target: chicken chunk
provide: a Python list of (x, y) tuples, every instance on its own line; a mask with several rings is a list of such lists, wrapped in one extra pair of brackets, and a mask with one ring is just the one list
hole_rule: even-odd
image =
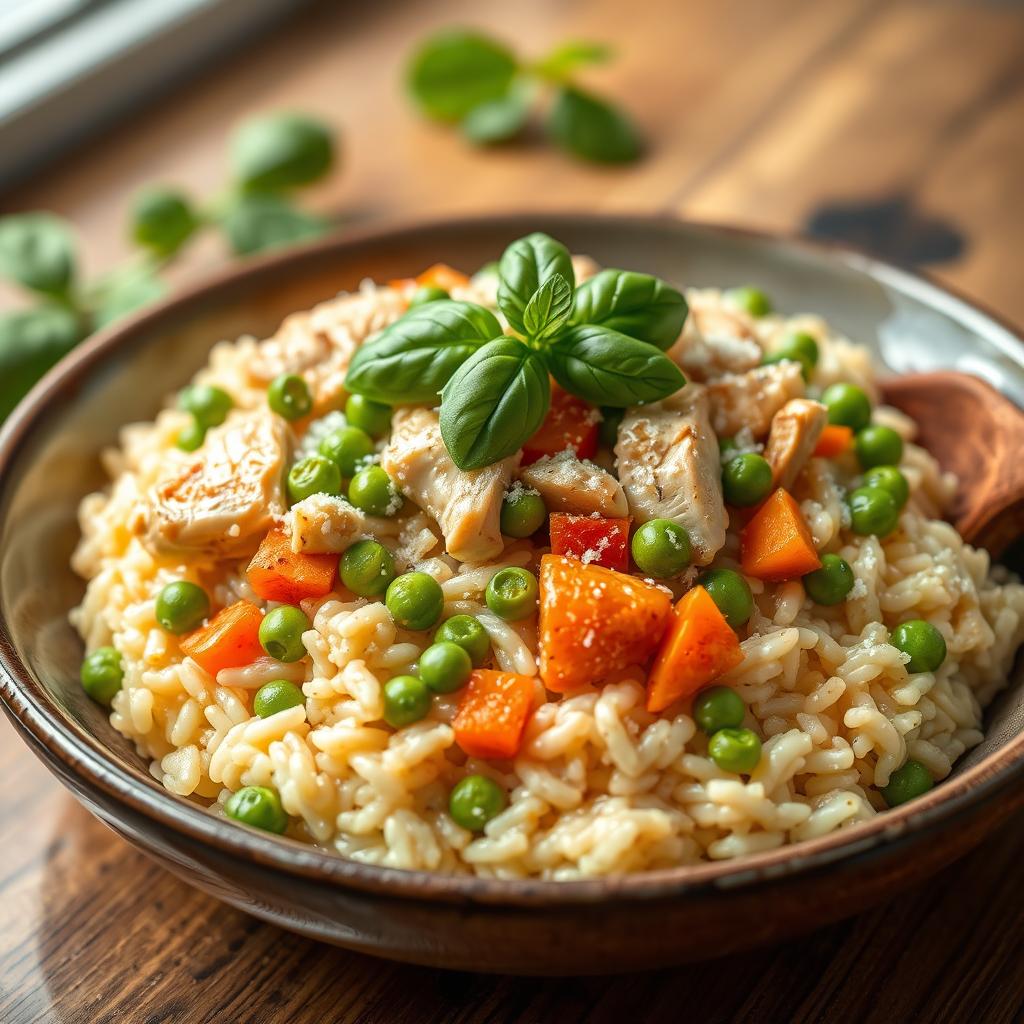
[(228, 557), (241, 556), (254, 548), (257, 541), (286, 510), (282, 486), (285, 467), (291, 448), (291, 432), (283, 420), (264, 412), (235, 416), (223, 426), (210, 431), (202, 449), (188, 465), (153, 486), (140, 518), (146, 544), (158, 552)]
[(700, 297), (690, 295), (690, 312), (680, 337), (667, 353), (693, 380), (708, 381), (727, 373), (743, 373), (759, 365), (763, 355), (761, 346), (755, 334), (739, 315), (714, 303), (701, 302)]
[(772, 469), (773, 486), (790, 489), (813, 451), (828, 421), (827, 408), (819, 402), (806, 399), (792, 399), (775, 414), (772, 420), (769, 435), (764, 454)]
[(684, 527), (689, 535), (697, 565), (708, 565), (724, 543), (728, 519), (723, 500), (718, 443), (709, 421), (707, 389), (691, 382), (679, 392), (660, 402), (627, 410), (620, 427), (615, 452), (619, 478), (627, 499), (629, 510), (639, 524), (658, 518), (670, 519)]
[(748, 427), (755, 438), (764, 437), (770, 429), (772, 417), (790, 400), (804, 395), (804, 385), (800, 365), (792, 361), (785, 361), (754, 368), (742, 374), (727, 374), (707, 384), (711, 411), (711, 421), (715, 431), (721, 437), (731, 437), (744, 427)]
[(459, 560), (477, 562), (496, 557), (503, 549), (500, 527), (500, 511), (503, 497), (518, 462), (518, 454), (478, 470), (462, 471), (452, 461), (443, 443), (436, 411), (421, 407), (399, 409), (392, 419), (392, 434), (382, 454), (381, 464), (405, 494), (438, 522), (449, 554)]
[(598, 514), (605, 518), (625, 517), (628, 513), (628, 505), (621, 485), (610, 473), (591, 462), (578, 460), (570, 450), (553, 458), (545, 458), (520, 470), (519, 479), (527, 486), (537, 491), (543, 499), (548, 511), (584, 515)]
[(297, 553), (341, 553), (367, 530), (365, 515), (342, 498), (325, 494), (313, 494), (293, 506), (286, 519), (290, 533), (292, 550)]

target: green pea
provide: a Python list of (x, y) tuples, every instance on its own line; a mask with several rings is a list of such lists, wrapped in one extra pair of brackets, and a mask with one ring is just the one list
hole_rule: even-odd
[(927, 768), (917, 760), (908, 760), (890, 776), (889, 784), (880, 790), (890, 809), (922, 795), (933, 787), (934, 782)]
[(161, 591), (156, 600), (155, 611), (157, 621), (165, 630), (176, 635), (186, 633), (198, 627), (210, 612), (210, 602), (207, 594), (203, 588), (192, 582), (182, 580), (169, 583)]
[(700, 583), (708, 593), (730, 626), (737, 630), (749, 620), (754, 608), (752, 592), (746, 580), (741, 574), (729, 569), (713, 569), (705, 572), (700, 579)]
[(766, 364), (787, 360), (795, 361), (801, 364), (802, 374), (805, 380), (809, 379), (818, 363), (819, 357), (819, 347), (815, 338), (807, 332), (794, 332), (786, 337), (778, 347), (764, 357), (761, 363)]
[(599, 445), (606, 449), (612, 449), (616, 445), (619, 430), (625, 410), (621, 408), (609, 407), (601, 407), (600, 410), (602, 419), (599, 425)]
[(943, 664), (947, 654), (946, 642), (941, 632), (929, 622), (919, 619), (903, 622), (893, 630), (890, 641), (898, 650), (910, 656), (910, 660), (906, 667), (909, 673), (934, 672)]
[(340, 560), (339, 573), (342, 582), (347, 589), (359, 596), (370, 598), (383, 596), (396, 575), (394, 559), (390, 551), (377, 541), (365, 539), (354, 543), (344, 552)]
[(420, 679), (408, 674), (391, 678), (383, 687), (384, 720), (394, 728), (398, 729), (412, 724), (424, 718), (430, 710), (432, 699), (430, 691)]
[(292, 374), (282, 374), (273, 380), (268, 388), (268, 404), (271, 410), (287, 420), (292, 421), (302, 418), (311, 412), (313, 405), (312, 397), (307, 384), (302, 377)]
[(773, 310), (773, 306), (767, 294), (757, 287), (748, 285), (727, 290), (723, 296), (727, 303), (747, 313), (755, 318), (760, 318), (770, 314)]
[(845, 600), (855, 584), (855, 577), (849, 564), (840, 556), (833, 554), (827, 554), (821, 557), (822, 567), (803, 576), (803, 583), (805, 591), (812, 601), (820, 605), (827, 606), (837, 605)]
[(507, 621), (517, 621), (527, 617), (535, 611), (538, 597), (538, 584), (535, 576), (527, 570), (516, 567), (507, 567), (492, 576), (485, 589), (485, 600), (488, 607), (495, 615)]
[(449, 292), (437, 286), (424, 285), (417, 288), (413, 293), (409, 300), (408, 308), (410, 309), (440, 300), (445, 300), (450, 298)]
[(452, 819), (460, 826), (472, 832), (480, 832), (489, 821), (507, 807), (507, 798), (503, 789), (495, 782), (486, 776), (478, 775), (471, 775), (464, 778), (452, 789), (449, 800), (449, 812)]
[(315, 494), (340, 495), (342, 480), (338, 465), (330, 459), (320, 455), (313, 455), (305, 458), (295, 464), (290, 470), (287, 480), (287, 489), (290, 502), (294, 504)]
[(310, 620), (299, 607), (288, 605), (281, 605), (268, 612), (261, 621), (258, 635), (260, 643), (268, 655), (278, 661), (288, 663), (297, 661), (304, 657), (307, 653), (302, 641), (302, 635), (311, 628)]
[(631, 542), (632, 557), (638, 568), (644, 573), (655, 578), (668, 578), (676, 575), (690, 564), (692, 554), (690, 541), (687, 533), (683, 527), (671, 520), (665, 519), (655, 519), (641, 525), (635, 532)]
[(349, 425), (361, 429), (374, 438), (379, 438), (386, 434), (390, 426), (392, 413), (391, 407), (385, 404), (374, 401), (358, 394), (353, 394), (347, 399), (344, 410), (345, 417)]
[(400, 501), (396, 490), (387, 472), (380, 465), (370, 465), (355, 474), (349, 483), (348, 496), (350, 503), (367, 514), (378, 516), (390, 516), (400, 508)]
[(473, 670), (473, 662), (466, 649), (451, 641), (432, 644), (422, 653), (418, 666), (419, 677), (428, 688), (435, 693), (451, 693), (464, 686)]
[(440, 585), (432, 576), (422, 572), (411, 572), (399, 576), (390, 583), (387, 589), (385, 603), (396, 624), (409, 630), (424, 630), (433, 627), (440, 619), (444, 606), (444, 595)]
[(772, 468), (764, 457), (755, 453), (746, 453), (737, 456), (726, 463), (722, 470), (722, 482), (724, 497), (727, 503), (739, 507), (749, 507), (757, 504), (767, 497), (772, 488)]
[(253, 702), (253, 711), (258, 717), (265, 719), (290, 708), (303, 705), (306, 700), (302, 691), (294, 682), (286, 680), (276, 680), (267, 683), (257, 690)]
[(223, 424), (233, 405), (232, 397), (221, 388), (203, 385), (194, 385), (184, 389), (179, 396), (179, 408), (191, 413), (198, 424), (205, 429)]
[(123, 666), (120, 654), (113, 646), (105, 646), (96, 649), (88, 654), (83, 661), (80, 670), (80, 678), (83, 688), (89, 697), (101, 704), (109, 705), (116, 693), (121, 689), (123, 681)]
[(903, 452), (903, 441), (899, 434), (893, 429), (883, 426), (867, 426), (856, 433), (854, 440), (854, 448), (861, 466), (864, 470), (885, 465), (895, 466), (899, 463)]
[(885, 537), (893, 531), (898, 524), (900, 510), (890, 492), (876, 487), (861, 487), (851, 492), (848, 499), (853, 531), (858, 534)]
[(871, 414), (871, 404), (865, 392), (858, 386), (844, 382), (830, 385), (822, 394), (821, 400), (828, 410), (828, 420), (830, 424), (847, 426), (856, 432), (869, 425)]
[(204, 443), (206, 431), (193, 416), (187, 425), (179, 431), (175, 441), (176, 446), (181, 450), (188, 452), (196, 451)]
[(510, 537), (521, 538), (529, 537), (543, 525), (547, 516), (547, 510), (543, 500), (539, 494), (518, 488), (515, 492), (506, 496), (503, 501), (500, 516), (500, 528), (502, 533)]
[(463, 648), (469, 655), (474, 667), (481, 667), (487, 660), (491, 652), (491, 642), (488, 633), (478, 620), (471, 615), (459, 614), (448, 619), (439, 627), (434, 636), (434, 643), (451, 642)]
[(323, 439), (319, 446), (320, 454), (335, 463), (339, 469), (341, 477), (350, 478), (359, 470), (360, 464), (374, 452), (374, 444), (370, 435), (358, 427), (347, 426), (332, 432)]
[(741, 726), (745, 715), (746, 706), (743, 700), (733, 689), (723, 686), (714, 686), (699, 693), (693, 702), (693, 717), (698, 726), (708, 735), (712, 735), (723, 729), (734, 729)]
[(289, 818), (283, 808), (277, 791), (268, 787), (256, 786), (247, 786), (232, 794), (225, 803), (224, 809), (227, 816), (247, 825), (277, 834), (282, 834), (288, 826)]
[(890, 465), (881, 465), (869, 469), (864, 475), (863, 486), (880, 488), (889, 492), (895, 500), (898, 508), (902, 510), (909, 498), (909, 485), (905, 477), (899, 469)]
[(761, 756), (761, 742), (754, 732), (745, 728), (732, 728), (727, 727), (719, 730), (712, 735), (709, 744), (709, 755), (716, 765), (723, 770), (739, 774), (749, 774), (757, 767)]

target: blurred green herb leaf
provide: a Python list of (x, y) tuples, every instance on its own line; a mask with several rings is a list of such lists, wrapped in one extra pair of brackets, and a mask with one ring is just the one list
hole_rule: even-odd
[(84, 330), (73, 312), (63, 307), (47, 304), (0, 316), (0, 422), (4, 419), (41, 376), (80, 341)]
[(251, 194), (240, 196), (230, 205), (223, 217), (222, 225), (233, 251), (238, 255), (245, 255), (307, 240), (318, 236), (324, 232), (327, 226), (324, 219), (300, 209), (281, 197), (270, 194)]
[(592, 162), (615, 163), (632, 161), (639, 156), (642, 148), (638, 133), (626, 115), (611, 105), (594, 96), (572, 87), (565, 87), (557, 92), (547, 123), (547, 129), (552, 139), (569, 152)]
[(611, 59), (614, 51), (606, 44), (582, 41), (570, 41), (556, 47), (544, 57), (532, 65), (532, 70), (541, 77), (554, 82), (563, 82), (573, 73), (583, 66), (604, 63)]
[(252, 119), (242, 124), (235, 135), (231, 147), (232, 166), (235, 178), (244, 189), (266, 192), (278, 192), (310, 184), (322, 178), (329, 171), (334, 159), (334, 146), (329, 129), (320, 122), (298, 114), (282, 113)]
[(530, 114), (531, 89), (513, 87), (504, 97), (485, 102), (473, 108), (461, 123), (461, 131), (472, 142), (479, 145), (489, 145), (509, 141), (520, 134), (528, 122)]
[(136, 243), (162, 257), (170, 256), (177, 252), (199, 226), (201, 222), (199, 217), (183, 194), (173, 189), (156, 187), (144, 190), (136, 199), (132, 214), (132, 236)]
[(93, 328), (99, 329), (142, 307), (163, 297), (167, 289), (151, 266), (126, 267), (108, 276), (97, 291), (93, 314)]
[(11, 216), (0, 220), (0, 273), (27, 288), (46, 295), (62, 298), (67, 295), (73, 281), (75, 260), (71, 233), (64, 221), (48, 213), (39, 212)]
[(517, 70), (517, 59), (504, 45), (481, 34), (463, 30), (447, 30), (430, 37), (413, 54), (407, 69), (407, 85), (410, 93), (427, 116), (444, 121), (459, 121), (483, 103), (503, 98), (509, 90)]

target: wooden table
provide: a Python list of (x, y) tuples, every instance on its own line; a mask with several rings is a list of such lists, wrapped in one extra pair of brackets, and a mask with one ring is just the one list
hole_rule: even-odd
[[(315, 111), (344, 131), (344, 168), (313, 200), (347, 220), (533, 207), (652, 211), (780, 228), (847, 234), (897, 260), (935, 262), (934, 271), (1012, 318), (1024, 319), (1017, 245), (1024, 236), (1024, 9), (1007, 3), (788, 0), (622, 3), (618, 0), (519, 0), (512, 5), (446, 0), (434, 3), (320, 4), (265, 41), (2, 200), (4, 209), (52, 208), (79, 224), (88, 266), (98, 272), (124, 255), (123, 212), (132, 190), (156, 178), (210, 195), (222, 178), (225, 127), (249, 112), (287, 106)], [(0, 732), (0, 1021), (123, 1022), (259, 1021), (476, 1022), (619, 1021), (1011, 1021), (1024, 1012), (1024, 971), (1017, 955), (1024, 937), (1024, 816), (985, 848), (890, 905), (784, 946), (697, 966), (627, 978), (546, 981), (480, 977), (392, 965), (324, 947), (264, 925), (200, 895), (148, 862), (79, 809), (1, 722)], [(591, 79), (629, 105), (651, 141), (646, 161), (619, 169), (580, 166), (538, 144), (482, 153), (413, 116), (398, 85), (402, 59), (412, 42), (432, 26), (466, 22), (491, 27), (535, 54), (565, 37), (612, 40), (621, 56)], [(175, 275), (187, 279), (223, 257), (213, 244), (202, 246)]]

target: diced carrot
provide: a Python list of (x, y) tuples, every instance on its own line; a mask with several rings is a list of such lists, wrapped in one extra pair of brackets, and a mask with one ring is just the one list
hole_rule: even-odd
[(547, 554), (542, 557), (539, 576), (540, 594), (539, 636), (540, 675), (548, 690), (563, 693), (601, 682), (617, 671), (632, 665), (644, 665), (659, 645), (671, 613), (671, 597), (665, 590), (625, 574), (560, 555)]
[(470, 280), (468, 276), (444, 263), (436, 263), (417, 276), (416, 281), (417, 286), (430, 286), (440, 288), (449, 292), (454, 288), (467, 286)]
[(699, 585), (690, 590), (678, 603), (649, 675), (647, 687), (647, 711), (658, 713), (682, 697), (691, 695), (742, 661), (742, 654), (737, 636), (705, 589)]
[(629, 568), (628, 542), (630, 518), (600, 518), (562, 513), (551, 513), (549, 523), (552, 554), (565, 555), (590, 563), (624, 572)]
[(829, 458), (836, 457), (849, 449), (853, 435), (852, 429), (847, 426), (830, 424), (825, 426), (813, 452), (814, 456)]
[(796, 578), (821, 567), (821, 562), (815, 549), (814, 543), (796, 502), (788, 492), (779, 487), (761, 506), (743, 530), (741, 536), (741, 564), (744, 573), (766, 581), (782, 581)]
[(247, 569), (247, 578), (255, 591), (262, 599), (295, 604), (305, 598), (323, 597), (332, 590), (339, 560), (337, 555), (296, 553), (292, 551), (289, 537), (283, 528), (276, 527), (267, 534)]
[(528, 465), (546, 456), (554, 456), (568, 449), (572, 449), (580, 459), (590, 458), (597, 452), (599, 429), (599, 419), (594, 408), (583, 400), (564, 391), (552, 381), (551, 405), (546, 418), (538, 430), (524, 443), (522, 465)]
[(179, 645), (182, 652), (193, 659), (211, 676), (216, 676), (219, 670), (247, 665), (264, 654), (258, 635), (263, 613), (255, 604), (246, 600), (240, 600), (221, 610), (205, 625), (194, 631), (181, 640)]
[(532, 709), (535, 681), (533, 677), (492, 670), (477, 669), (471, 674), (452, 723), (456, 742), (468, 756), (487, 758), (512, 758), (518, 753), (524, 729)]
[(410, 291), (416, 287), (417, 283), (415, 278), (402, 278), (400, 279), (391, 279), (386, 282), (388, 286), (402, 292)]

